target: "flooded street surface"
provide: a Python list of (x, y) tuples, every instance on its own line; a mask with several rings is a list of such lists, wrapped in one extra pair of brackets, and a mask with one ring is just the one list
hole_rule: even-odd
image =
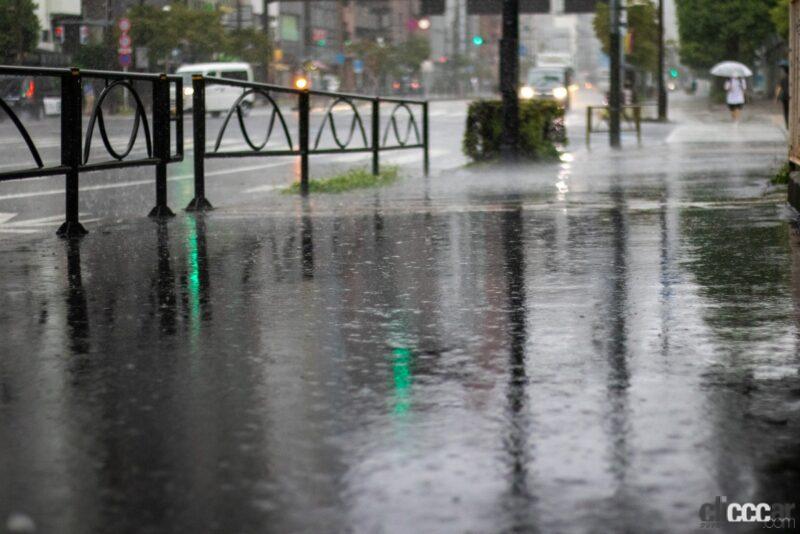
[(797, 502), (800, 485), (800, 240), (792, 228), (782, 189), (766, 193), (766, 180), (785, 151), (774, 139), (758, 141), (744, 123), (739, 133), (682, 143), (675, 126), (651, 126), (657, 139), (611, 154), (600, 137), (593, 152), (577, 145), (560, 163), (507, 169), (481, 165), (424, 180), (413, 176), (388, 189), (300, 200), (285, 195), (198, 218), (183, 214), (163, 225), (141, 218), (101, 227), (79, 242), (63, 242), (52, 236), (0, 241), (0, 321), (4, 325), (0, 368), (0, 518), (23, 513), (43, 532), (688, 532), (700, 529), (699, 507), (721, 495), (738, 502)]

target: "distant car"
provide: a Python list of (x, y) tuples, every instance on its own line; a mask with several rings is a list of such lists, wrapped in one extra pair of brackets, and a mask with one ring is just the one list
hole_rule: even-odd
[(408, 76), (405, 76), (392, 82), (392, 90), (393, 94), (402, 95), (420, 95), (424, 94), (424, 90), (420, 81), (416, 78)]
[[(175, 73), (183, 77), (183, 100), (184, 110), (191, 110), (193, 103), (192, 75), (198, 74), (208, 77), (217, 77), (250, 82), (254, 81), (253, 71), (250, 64), (235, 62), (192, 64), (181, 66)], [(213, 116), (218, 116), (223, 112), (227, 113), (231, 107), (244, 91), (242, 88), (217, 84), (207, 84), (205, 92), (205, 110)], [(255, 95), (246, 97), (242, 107), (246, 113), (255, 102)], [(174, 86), (170, 91), (173, 108), (176, 99)]]
[(0, 96), (9, 107), (18, 115), (28, 115), (38, 119), (44, 116), (59, 115), (61, 111), (60, 84), (59, 80), (53, 77), (9, 76), (0, 76)]
[(569, 109), (571, 104), (572, 78), (572, 69), (561, 67), (534, 67), (529, 70), (526, 82), (520, 89), (520, 98), (526, 100), (537, 99), (554, 100), (562, 104), (565, 108)]

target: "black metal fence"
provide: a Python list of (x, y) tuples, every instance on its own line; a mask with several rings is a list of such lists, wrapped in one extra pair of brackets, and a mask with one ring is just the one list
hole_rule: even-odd
[[(219, 158), (296, 156), (300, 158), (300, 192), (306, 196), (309, 191), (309, 156), (336, 153), (372, 153), (372, 171), (376, 176), (380, 171), (380, 151), (418, 149), (423, 149), (423, 171), (427, 176), (429, 169), (429, 129), (427, 101), (369, 96), (313, 90), (304, 90), (259, 83), (196, 75), (192, 79), (192, 105), (193, 111), (195, 196), (186, 209), (190, 211), (212, 209), (205, 193), (205, 159)], [(206, 87), (212, 84), (243, 89), (242, 93), (229, 108), (217, 134), (212, 150), (206, 148)], [(255, 143), (247, 128), (244, 117), (250, 109), (249, 100), (260, 96), (270, 112), (263, 141)], [(233, 115), (235, 115), (247, 148), (243, 150), (220, 150), (223, 139)], [(323, 118), (312, 141), (311, 134), (312, 100), (315, 96), (331, 100), (323, 112)], [(346, 137), (337, 129), (334, 112), (339, 105), (347, 106), (353, 112)], [(285, 109), (281, 109), (282, 98), (288, 95), (291, 105), (296, 107), (299, 117), (294, 137), (287, 123)], [(369, 137), (358, 107), (359, 102), (371, 104)], [(381, 125), (381, 107), (384, 103), (394, 105), (385, 123)], [(276, 128), (286, 143), (278, 148), (270, 143)], [(323, 143), (323, 135), (328, 130), (331, 143)]]
[[(150, 213), (150, 217), (166, 217), (174, 215), (167, 205), (167, 164), (183, 160), (183, 116), (182, 101), (178, 101), (174, 113), (176, 140), (174, 153), (171, 144), (170, 84), (174, 84), (177, 95), (182, 93), (182, 78), (163, 74), (150, 74), (71, 69), (0, 66), (0, 75), (57, 78), (60, 82), (61, 127), (60, 136), (60, 164), (47, 166), (43, 161), (36, 144), (13, 108), (0, 97), (0, 108), (11, 120), (27, 146), (34, 163), (32, 167), (0, 173), (0, 181), (59, 175), (65, 175), (66, 220), (58, 230), (58, 234), (64, 236), (84, 235), (86, 231), (79, 221), (79, 174), (86, 172), (140, 166), (155, 166), (156, 205)], [(115, 88), (126, 91), (134, 102), (134, 117), (132, 130), (125, 150), (119, 151), (113, 147), (108, 137), (102, 106)], [(95, 101), (84, 133), (82, 118), (84, 99), (83, 85), (86, 79), (99, 79), (103, 86)], [(99, 131), (101, 140), (110, 158), (100, 162), (89, 162), (95, 126)], [(135, 85), (136, 81), (150, 85), (152, 99), (148, 120), (148, 110)], [(141, 127), (146, 146), (146, 157), (130, 157)]]
[[(591, 133), (610, 132), (610, 113), (609, 106), (587, 106), (586, 125), (586, 142), (587, 146), (591, 144)], [(621, 123), (620, 131), (625, 132), (636, 132), (637, 140), (641, 144), (642, 134), (641, 126), (643, 105), (623, 105), (621, 109), (620, 119)]]
[[(297, 156), (300, 161), (300, 192), (306, 196), (309, 191), (309, 156), (323, 154), (368, 152), (372, 154), (372, 173), (380, 173), (380, 151), (422, 148), (424, 174), (429, 171), (429, 139), (428, 102), (419, 100), (378, 97), (291, 88), (230, 79), (192, 76), (192, 91), (194, 163), (194, 198), (186, 209), (190, 211), (211, 209), (205, 193), (205, 160), (219, 158)], [(84, 235), (86, 231), (79, 221), (79, 183), (81, 173), (138, 166), (155, 166), (156, 205), (150, 212), (151, 217), (174, 217), (167, 203), (167, 164), (184, 160), (183, 77), (162, 74), (132, 73), (56, 68), (0, 66), (0, 76), (59, 79), (61, 108), (60, 164), (46, 166), (32, 137), (13, 107), (0, 96), (0, 113), (8, 116), (29, 150), (33, 166), (0, 173), (0, 182), (26, 178), (65, 175), (66, 219), (57, 232), (63, 236)], [(124, 92), (133, 102), (133, 124), (125, 150), (116, 150), (109, 139), (102, 106), (114, 89)], [(228, 110), (210, 150), (206, 147), (206, 87), (213, 84), (241, 89), (241, 93)], [(255, 142), (247, 128), (245, 116), (255, 98), (262, 98), (269, 114), (264, 141)], [(219, 150), (234, 114), (239, 125), (246, 150)], [(85, 130), (83, 123), (84, 90), (85, 80), (101, 80), (102, 88), (94, 102)], [(312, 98), (328, 99), (331, 103), (320, 111), (322, 120), (312, 141), (311, 135)], [(335, 116), (338, 105), (353, 111), (346, 135), (337, 129)], [(109, 158), (99, 161), (90, 160), (95, 129), (99, 130), (99, 135)], [(145, 157), (135, 157), (134, 150), (141, 128), (145, 146)], [(290, 129), (285, 108), (287, 104), (297, 111), (297, 127)], [(286, 145), (278, 147), (270, 142), (276, 129), (281, 132)], [(358, 105), (369, 105), (369, 135)], [(382, 123), (381, 106), (388, 103), (393, 107)], [(149, 110), (145, 102), (143, 87), (151, 91)], [(172, 142), (173, 120), (175, 137), (174, 150)], [(174, 90), (174, 110), (170, 90)]]

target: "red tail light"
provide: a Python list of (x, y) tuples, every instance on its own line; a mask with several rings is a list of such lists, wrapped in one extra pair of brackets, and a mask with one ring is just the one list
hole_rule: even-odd
[(30, 80), (29, 79), (27, 88), (24, 94), (24, 97), (28, 99), (32, 99), (34, 95), (35, 91), (35, 84), (34, 80)]

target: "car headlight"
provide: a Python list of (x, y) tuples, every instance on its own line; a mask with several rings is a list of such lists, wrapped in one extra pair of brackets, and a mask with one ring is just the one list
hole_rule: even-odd
[(192, 96), (194, 93), (194, 91), (192, 87), (187, 87), (183, 89), (183, 92), (184, 96)]
[(568, 91), (567, 88), (563, 87), (558, 87), (554, 89), (553, 89), (552, 93), (554, 98), (558, 100), (562, 100), (566, 99), (568, 95)]
[(520, 98), (527, 100), (533, 99), (535, 96), (535, 91), (532, 87), (528, 86), (523, 86), (520, 90), (519, 94)]

